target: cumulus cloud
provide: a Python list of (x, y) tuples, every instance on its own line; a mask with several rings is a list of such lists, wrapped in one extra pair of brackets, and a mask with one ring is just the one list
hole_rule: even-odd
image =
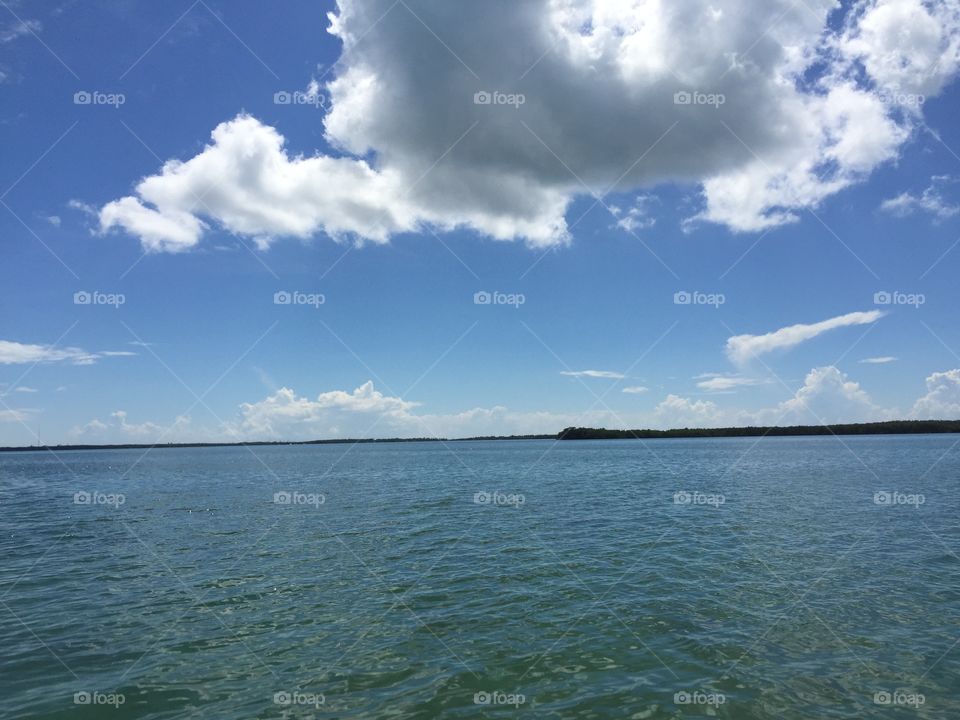
[(713, 401), (697, 400), (691, 400), (670, 393), (662, 402), (657, 405), (654, 412), (655, 424), (660, 428), (681, 427), (707, 427), (725, 424), (727, 416)]
[(960, 369), (954, 369), (943, 372), (935, 372), (926, 378), (927, 394), (918, 399), (914, 405), (913, 410), (914, 417), (921, 419), (960, 419)]
[(897, 217), (906, 217), (918, 212), (924, 212), (930, 214), (937, 220), (945, 220), (957, 215), (960, 211), (960, 205), (953, 204), (943, 196), (944, 187), (949, 183), (955, 183), (955, 179), (949, 176), (933, 176), (930, 184), (919, 196), (908, 192), (904, 192), (897, 196), (882, 202), (880, 209)]
[(46, 345), (26, 344), (12, 341), (0, 340), (0, 364), (17, 364), (66, 362), (77, 365), (89, 365), (104, 357), (117, 356), (127, 356), (136, 354), (124, 351), (107, 351), (91, 352), (75, 347), (68, 347), (58, 348)]
[(575, 371), (561, 371), (561, 375), (575, 377), (606, 378), (609, 379), (621, 379), (626, 378), (624, 374), (612, 371), (593, 370), (587, 369), (589, 370)]
[(746, 334), (729, 337), (726, 344), (726, 352), (731, 361), (737, 364), (743, 364), (760, 355), (777, 350), (791, 348), (803, 342), (814, 338), (830, 330), (850, 326), (874, 323), (884, 315), (881, 311), (866, 311), (864, 312), (854, 312), (811, 324), (797, 324), (779, 329), (762, 335), (752, 335)]
[[(111, 413), (106, 422), (96, 418), (81, 426), (76, 426), (69, 431), (69, 437), (74, 441), (114, 443), (133, 442), (139, 443), (182, 442), (198, 442), (197, 436), (193, 432), (190, 417), (178, 416), (171, 425), (165, 427), (150, 421), (135, 423), (128, 421), (128, 412), (120, 410)], [(211, 436), (204, 436), (199, 441), (218, 439)]]
[(869, 395), (855, 382), (833, 365), (812, 369), (805, 378), (804, 385), (789, 399), (781, 403), (777, 407), (757, 414), (757, 419), (767, 423), (788, 424), (828, 424), (866, 422), (891, 419), (891, 412), (884, 410), (873, 402)]
[(857, 3), (847, 29), (840, 43), (845, 54), (860, 61), (871, 78), (881, 87), (921, 95), (932, 96), (941, 91), (956, 74), (960, 60), (960, 5), (954, 0), (939, 0), (935, 2), (920, 0), (874, 0)]
[[(739, 231), (755, 231), (788, 222), (894, 158), (918, 121), (920, 108), (905, 112), (876, 93), (878, 85), (910, 84), (933, 96), (957, 73), (957, 2), (929, 4), (916, 0), (861, 0), (834, 21), (835, 0), (742, 0), (727, 10), (708, 0), (536, 0), (526, 2), (460, 3), (453, 12), (448, 0), (339, 0), (328, 31), (342, 42), (342, 56), (321, 91), (329, 100), (323, 123), (329, 151), (291, 157), (279, 132), (244, 114), (217, 126), (210, 144), (194, 158), (171, 162), (136, 186), (135, 194), (108, 203), (99, 210), (100, 229), (120, 228), (138, 237), (148, 251), (181, 251), (194, 247), (212, 226), (252, 238), (263, 247), (279, 236), (306, 237), (323, 232), (335, 238), (384, 242), (397, 233), (463, 227), (497, 239), (522, 239), (535, 247), (569, 242), (566, 208), (577, 195), (635, 192), (671, 182), (700, 186), (704, 205), (694, 220), (721, 223)], [(631, 210), (615, 219), (629, 230), (649, 221), (644, 212)]]

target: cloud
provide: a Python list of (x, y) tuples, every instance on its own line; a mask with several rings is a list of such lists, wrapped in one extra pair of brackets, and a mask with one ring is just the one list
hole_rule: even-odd
[(635, 197), (633, 206), (624, 211), (619, 206), (610, 206), (610, 211), (616, 219), (615, 226), (630, 233), (635, 233), (639, 230), (651, 228), (656, 224), (656, 219), (651, 216), (651, 205), (659, 202), (658, 197), (647, 194), (642, 194)]
[(695, 427), (705, 427), (722, 425), (726, 416), (722, 410), (712, 401), (697, 400), (695, 401), (671, 394), (655, 407), (654, 415), (656, 426), (664, 428)]
[[(381, 393), (369, 381), (352, 391), (335, 390), (321, 393), (313, 399), (301, 396), (289, 388), (282, 388), (258, 401), (240, 404), (238, 415), (211, 428), (194, 426), (190, 417), (180, 416), (167, 426), (147, 421), (132, 424), (124, 410), (114, 412), (106, 420), (94, 419), (69, 431), (73, 440), (105, 442), (175, 442), (265, 440), (305, 440), (347, 438), (422, 437), (469, 437), (518, 434), (553, 434), (569, 426), (607, 427), (623, 429), (779, 425), (864, 422), (894, 419), (904, 416), (895, 410), (879, 407), (862, 387), (834, 366), (812, 368), (795, 394), (774, 406), (753, 410), (723, 407), (712, 401), (669, 394), (649, 413), (624, 415), (605, 410), (578, 412), (514, 411), (502, 406), (478, 407), (457, 413), (435, 414), (418, 412), (419, 403)], [(960, 419), (960, 369), (931, 374), (927, 379), (927, 393), (913, 405), (913, 418)], [(19, 410), (0, 419), (10, 421), (27, 418), (30, 411)]]
[(835, 366), (813, 368), (805, 378), (804, 384), (793, 397), (781, 403), (776, 408), (759, 412), (756, 418), (763, 423), (788, 424), (807, 424), (812, 425), (877, 421), (891, 419), (893, 411), (886, 411), (876, 405), (858, 383), (852, 381)]
[(960, 369), (954, 369), (943, 372), (935, 372), (926, 378), (927, 394), (918, 399), (914, 405), (912, 412), (914, 417), (922, 419), (960, 419)]
[(10, 422), (11, 423), (26, 423), (30, 415), (28, 411), (16, 409), (2, 409), (0, 412), (0, 423)]
[(737, 364), (743, 364), (758, 356), (775, 350), (792, 348), (800, 343), (818, 336), (827, 331), (842, 327), (874, 323), (884, 315), (881, 311), (867, 311), (865, 312), (854, 312), (812, 324), (798, 324), (782, 328), (763, 335), (751, 335), (747, 334), (730, 337), (726, 344), (726, 352), (731, 361)]
[(75, 347), (69, 347), (57, 348), (52, 346), (32, 344), (25, 344), (12, 341), (0, 340), (0, 365), (15, 364), (66, 362), (78, 365), (89, 365), (104, 357), (136, 355), (133, 353), (121, 351), (107, 351), (91, 352)]
[(132, 423), (128, 421), (128, 412), (120, 410), (111, 413), (106, 423), (96, 418), (83, 425), (72, 428), (69, 432), (69, 436), (73, 441), (121, 443), (126, 442), (148, 443), (193, 442), (215, 439), (207, 436), (199, 440), (192, 430), (190, 417), (178, 416), (168, 428), (152, 422)]
[(622, 393), (633, 394), (642, 394), (648, 392), (649, 388), (642, 386), (630, 386), (622, 388)]
[[(932, 97), (956, 74), (959, 25), (954, 7), (904, 0), (861, 0), (836, 20), (834, 0), (746, 0), (734, 11), (717, 10), (712, 0), (532, 0), (520, 3), (465, 3), (451, 13), (448, 0), (422, 0), (412, 5), (385, 0), (339, 0), (328, 31), (343, 43), (334, 74), (310, 88), (330, 99), (322, 119), (327, 149), (309, 156), (290, 156), (280, 132), (244, 114), (215, 127), (211, 142), (194, 158), (170, 161), (137, 185), (134, 194), (109, 202), (99, 210), (100, 230), (118, 228), (138, 237), (147, 250), (176, 252), (193, 248), (211, 228), (222, 228), (266, 246), (280, 236), (303, 238), (323, 233), (340, 240), (385, 242), (399, 233), (466, 228), (500, 240), (521, 239), (534, 246), (562, 245), (571, 239), (565, 212), (576, 196), (632, 193), (671, 183), (699, 186), (704, 206), (693, 219), (723, 224), (737, 231), (754, 231), (786, 223), (895, 158), (919, 121), (921, 108), (905, 111), (876, 93), (878, 84), (912, 83)], [(640, 209), (617, 218), (628, 230), (649, 221)]]
[(948, 219), (960, 213), (960, 205), (949, 203), (943, 196), (943, 188), (949, 182), (955, 182), (950, 176), (934, 176), (931, 180), (931, 184), (918, 197), (906, 191), (893, 198), (883, 201), (880, 209), (897, 217), (906, 217), (918, 212), (924, 212), (933, 215), (935, 219), (940, 220)]
[(593, 370), (574, 371), (561, 371), (561, 375), (573, 377), (607, 378), (608, 379), (622, 379), (626, 377), (624, 374), (611, 371)]
[(704, 379), (697, 383), (698, 388), (711, 392), (722, 392), (731, 390), (740, 387), (753, 386), (767, 383), (768, 381), (760, 379), (738, 376), (732, 376), (714, 375), (708, 379)]
[(617, 416), (608, 411), (593, 411), (585, 413), (517, 412), (504, 407), (476, 408), (457, 413), (443, 414), (416, 413), (419, 404), (379, 392), (369, 381), (352, 391), (335, 390), (322, 393), (312, 399), (301, 396), (289, 388), (281, 388), (259, 401), (240, 404), (239, 416), (212, 427), (193, 426), (190, 417), (179, 417), (169, 426), (151, 422), (129, 423), (125, 411), (116, 411), (105, 421), (97, 418), (70, 431), (71, 439), (102, 442), (163, 442), (269, 440), (305, 440), (347, 438), (420, 437), (465, 437), (512, 434), (552, 434), (567, 426), (584, 425), (614, 427), (621, 426)]
[(42, 30), (42, 25), (39, 20), (30, 19), (26, 20), (18, 20), (11, 25), (0, 30), (0, 44), (6, 44), (13, 41), (22, 36), (39, 32)]
[(14, 392), (23, 393), (35, 393), (39, 391), (34, 388), (26, 386), (19, 386), (14, 389)]
[(865, 358), (857, 361), (862, 364), (885, 364), (895, 362), (898, 358), (891, 356), (882, 356), (878, 357)]
[(917, 94), (931, 96), (941, 91), (956, 73), (960, 62), (960, 40), (957, 35), (960, 24), (960, 6), (953, 0), (926, 3), (922, 0), (874, 0), (857, 3), (852, 21), (840, 42), (841, 50), (849, 57), (858, 60), (879, 87)]

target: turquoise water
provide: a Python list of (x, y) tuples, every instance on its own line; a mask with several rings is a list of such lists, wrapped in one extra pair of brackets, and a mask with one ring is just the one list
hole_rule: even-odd
[(0, 716), (7, 718), (657, 718), (699, 716), (730, 718), (953, 718), (960, 714), (960, 449), (954, 436), (635, 441), (410, 443), (384, 445), (94, 451), (0, 454)]

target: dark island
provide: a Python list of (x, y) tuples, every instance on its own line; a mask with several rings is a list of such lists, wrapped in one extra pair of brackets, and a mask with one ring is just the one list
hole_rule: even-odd
[(359, 444), (429, 442), (451, 442), (525, 440), (548, 440), (559, 441), (582, 440), (683, 438), (763, 437), (770, 436), (877, 435), (960, 433), (960, 420), (906, 420), (867, 423), (793, 426), (759, 426), (716, 428), (685, 428), (665, 430), (644, 429), (622, 430), (598, 428), (569, 427), (556, 434), (542, 434), (453, 438), (424, 437), (416, 438), (390, 438), (328, 439), (301, 441), (270, 441), (171, 443), (41, 445), (10, 447), (0, 447), (0, 452), (143, 449), (284, 446), (339, 444)]
[(558, 440), (616, 439), (685, 438), (791, 436), (917, 434), (960, 433), (960, 420), (911, 420), (848, 424), (788, 426), (761, 426), (714, 428), (688, 428), (664, 430), (643, 429), (639, 430), (618, 430), (569, 427), (558, 433)]

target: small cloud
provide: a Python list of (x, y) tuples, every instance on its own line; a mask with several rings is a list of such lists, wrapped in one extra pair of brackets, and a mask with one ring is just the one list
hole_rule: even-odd
[(623, 393), (632, 394), (642, 394), (648, 392), (649, 388), (642, 386), (630, 386), (628, 387), (624, 387), (622, 390)]
[(99, 216), (98, 210), (90, 204), (72, 198), (67, 204), (67, 207), (81, 212), (91, 217), (95, 218)]
[(39, 391), (34, 388), (26, 386), (20, 386), (15, 388), (14, 392), (25, 393), (35, 393)]
[(77, 365), (89, 365), (104, 357), (121, 356), (135, 354), (121, 351), (109, 351), (91, 352), (75, 347), (64, 347), (60, 348), (46, 345), (26, 344), (13, 341), (0, 340), (0, 365), (66, 362)]
[(864, 364), (885, 364), (895, 362), (898, 358), (891, 356), (883, 356), (879, 357), (864, 358), (858, 361), (859, 363)]
[(44, 219), (51, 225), (55, 227), (61, 227), (61, 217), (54, 215), (50, 215), (48, 216), (44, 216)]
[(611, 207), (612, 214), (617, 218), (616, 227), (631, 233), (652, 227), (656, 224), (656, 219), (650, 216), (652, 204), (660, 202), (656, 196), (645, 194), (636, 197), (633, 206), (625, 212), (620, 208), (615, 206)]
[(626, 377), (624, 374), (611, 371), (591, 370), (584, 370), (580, 371), (561, 371), (561, 375), (573, 377), (586, 377), (595, 378), (618, 379), (623, 379)]
[(938, 221), (946, 220), (960, 213), (960, 205), (950, 203), (944, 196), (943, 192), (946, 185), (950, 183), (955, 183), (956, 179), (949, 176), (932, 176), (930, 185), (919, 196), (906, 192), (885, 201), (881, 204), (881, 210), (902, 218), (921, 212), (931, 214)]
[(22, 36), (39, 32), (42, 28), (42, 24), (37, 20), (29, 19), (31, 20), (19, 20), (10, 26), (0, 30), (0, 44), (6, 44), (13, 41)]
[(740, 387), (754, 386), (767, 383), (767, 380), (740, 376), (730, 376), (714, 375), (708, 379), (704, 379), (697, 383), (697, 387), (708, 392), (725, 392)]

